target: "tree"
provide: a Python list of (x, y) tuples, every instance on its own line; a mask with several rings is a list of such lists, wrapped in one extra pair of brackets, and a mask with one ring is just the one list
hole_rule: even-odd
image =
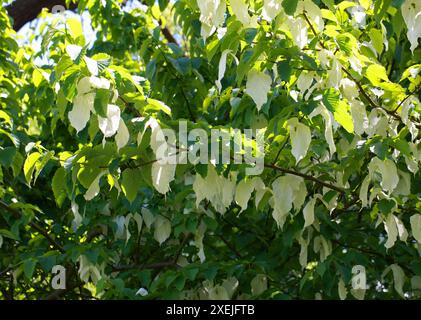
[[(128, 1), (117, 0), (65, 1), (77, 14), (51, 14), (28, 1), (18, 0), (0, 9), (0, 125), (0, 297), (6, 299), (155, 299), (178, 298), (201, 299), (317, 299), (418, 299), (421, 288), (420, 113), (421, 51), (418, 45), (421, 7), (416, 0), (394, 1), (226, 0)], [(15, 31), (39, 14), (31, 39), (19, 40)], [(230, 139), (226, 164), (213, 151), (224, 146), (213, 135), (216, 130)], [(80, 16), (87, 11), (96, 37), (91, 44), (85, 39)], [(182, 161), (200, 143), (205, 161)], [(183, 132), (206, 132), (200, 139), (182, 139)], [(260, 172), (245, 156), (264, 159)], [(171, 142), (165, 132), (175, 132), (176, 140)], [(52, 1), (39, 2), (51, 10)], [(163, 161), (175, 157), (176, 163)]]

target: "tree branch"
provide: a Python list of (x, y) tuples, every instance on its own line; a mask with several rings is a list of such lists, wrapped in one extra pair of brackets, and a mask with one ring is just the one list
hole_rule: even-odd
[[(66, 8), (66, 0), (16, 0), (9, 5), (5, 7), (8, 14), (13, 20), (13, 28), (17, 31), (23, 27), (27, 23), (36, 19), (43, 9), (47, 8), (50, 12), (55, 5), (60, 5)], [(173, 43), (178, 44), (174, 37), (167, 27), (163, 27), (161, 31), (164, 37), (169, 43)], [(71, 10), (75, 10), (77, 7), (77, 3), (71, 3), (67, 9)], [(161, 20), (159, 20), (159, 24), (161, 25)]]
[(138, 264), (124, 265), (116, 265), (112, 266), (113, 271), (122, 271), (133, 270), (158, 269), (158, 270), (163, 268), (172, 266), (176, 266), (176, 263), (173, 261), (164, 261), (166, 262), (162, 262), (147, 264), (142, 264), (136, 265)]
[(394, 112), (396, 112), (408, 98), (419, 91), (421, 87), (421, 84), (418, 84), (414, 90), (412, 92), (408, 93), (408, 94), (398, 105), (394, 110)]
[(307, 180), (309, 180), (319, 184), (336, 191), (340, 193), (344, 193), (347, 191), (346, 190), (342, 188), (326, 182), (324, 181), (309, 175), (289, 169), (283, 168), (273, 164), (265, 164), (264, 166), (268, 168), (271, 168), (282, 172), (287, 173), (294, 175), (299, 176)]
[[(30, 226), (31, 227), (37, 231), (47, 239), (53, 247), (54, 247), (62, 253), (66, 252), (65, 251), (64, 247), (54, 239), (50, 236), (49, 232), (35, 222), (31, 221), (29, 224)], [(10, 213), (17, 219), (21, 218), (22, 214), (17, 210), (11, 207), (2, 201), (0, 199), (0, 208), (2, 208)]]
[[(8, 14), (13, 20), (13, 28), (17, 31), (23, 27), (26, 23), (31, 21), (37, 18), (37, 17), (44, 8), (46, 8), (51, 11), (54, 6), (59, 5), (66, 7), (65, 0), (16, 0), (6, 7)], [(78, 5), (71, 3), (69, 9), (74, 10)]]

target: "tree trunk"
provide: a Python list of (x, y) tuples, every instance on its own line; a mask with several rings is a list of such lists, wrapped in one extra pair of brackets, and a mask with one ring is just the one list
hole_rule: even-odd
[[(22, 26), (31, 21), (35, 19), (44, 8), (48, 8), (50, 11), (56, 5), (61, 5), (66, 7), (65, 0), (16, 0), (6, 7), (8, 14), (13, 20), (13, 27), (15, 31), (19, 30)], [(72, 3), (70, 6), (70, 9), (74, 9), (78, 6)]]
[[(27, 23), (35, 19), (44, 8), (48, 8), (50, 11), (56, 5), (61, 5), (66, 7), (65, 0), (16, 0), (6, 7), (9, 17), (13, 18), (13, 28), (17, 31)], [(177, 42), (169, 30), (165, 27), (161, 29), (162, 33), (168, 42), (174, 43), (178, 45)], [(77, 4), (71, 3), (69, 7), (70, 10), (74, 10), (77, 8)]]

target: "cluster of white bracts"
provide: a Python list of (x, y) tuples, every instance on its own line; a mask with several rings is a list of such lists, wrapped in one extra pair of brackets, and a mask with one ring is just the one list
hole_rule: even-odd
[(150, 140), (150, 144), (153, 151), (156, 157), (156, 161), (152, 164), (152, 181), (155, 188), (159, 193), (166, 194), (170, 189), (170, 182), (174, 180), (176, 166), (175, 161), (163, 161), (176, 155), (169, 152), (174, 149), (169, 145), (165, 139), (163, 132), (157, 120), (151, 117), (147, 122), (144, 127), (144, 131), (139, 133), (138, 138), (138, 144), (140, 144), (144, 133), (149, 126), (152, 131)]
[(217, 28), (221, 26), (225, 18), (226, 4), (225, 0), (205, 0), (201, 1), (197, 1), (200, 11), (200, 20), (202, 24), (201, 30), (201, 34), (205, 39), (213, 33)]
[[(111, 85), (109, 80), (102, 77), (98, 77), (99, 70), (97, 61), (88, 57), (84, 56), (85, 63), (91, 75), (90, 77), (84, 77), (80, 79), (77, 85), (77, 95), (74, 97), (72, 110), (68, 114), (68, 118), (72, 126), (78, 132), (84, 129), (89, 121), (92, 113), (95, 113), (94, 107), (96, 92), (97, 89), (111, 90)], [(127, 128), (120, 116), (120, 108), (112, 103), (107, 106), (107, 117), (105, 118), (98, 116), (98, 122), (99, 128), (104, 135), (104, 143), (106, 138), (114, 136), (117, 132), (115, 139), (118, 149), (122, 148), (128, 143), (130, 136)], [(66, 51), (72, 60), (76, 61), (81, 53), (82, 47), (75, 45), (67, 45)], [(112, 91), (112, 102), (116, 101), (118, 97), (117, 89)]]
[[(68, 118), (72, 127), (76, 129), (77, 133), (85, 128), (90, 119), (91, 113), (95, 113), (94, 105), (96, 89), (110, 89), (110, 83), (107, 79), (94, 76), (82, 78), (77, 85), (77, 94), (73, 101), (73, 108), (68, 114)], [(116, 105), (112, 104), (108, 104), (107, 109), (107, 117), (105, 118), (98, 116), (98, 125), (105, 138), (112, 137), (117, 133), (115, 139), (118, 149), (123, 147), (129, 142), (129, 132), (120, 114), (120, 108)], [(115, 95), (114, 100), (117, 98)]]

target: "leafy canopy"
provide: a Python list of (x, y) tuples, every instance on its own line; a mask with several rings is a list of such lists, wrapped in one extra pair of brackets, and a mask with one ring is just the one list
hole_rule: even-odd
[[(421, 179), (420, 112), (421, 52), (418, 42), (421, 30), (421, 3), (415, 0), (346, 1), (274, 0), (191, 0), (163, 1), (80, 0), (76, 11), (92, 20), (82, 23), (79, 14), (53, 15), (43, 11), (30, 39), (19, 39), (3, 6), (0, 10), (0, 222), (0, 298), (119, 298), (132, 299), (177, 298), (226, 299), (233, 298), (313, 299), (418, 298), (421, 290)], [(257, 176), (246, 175), (247, 164), (161, 164), (156, 161), (155, 131), (165, 127), (177, 130), (180, 119), (188, 121), (188, 130), (213, 128), (264, 129), (265, 170)], [(57, 292), (50, 287), (53, 265), (63, 265), (67, 271), (66, 290)], [(365, 275), (367, 282), (361, 287), (353, 287), (353, 269)], [(92, 24), (94, 40), (89, 42), (84, 33), (83, 25)]]

